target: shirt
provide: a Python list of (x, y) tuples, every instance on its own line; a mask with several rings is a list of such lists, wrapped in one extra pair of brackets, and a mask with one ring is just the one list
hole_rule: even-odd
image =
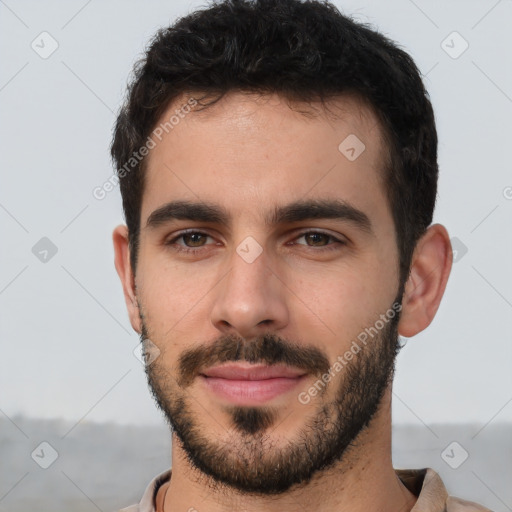
[[(395, 469), (396, 474), (407, 489), (417, 496), (417, 500), (410, 512), (492, 512), (491, 510), (476, 503), (448, 495), (447, 491), (439, 475), (432, 468), (422, 469)], [(119, 510), (119, 512), (161, 512), (164, 496), (170, 481), (172, 468), (153, 479), (147, 487), (139, 504)]]

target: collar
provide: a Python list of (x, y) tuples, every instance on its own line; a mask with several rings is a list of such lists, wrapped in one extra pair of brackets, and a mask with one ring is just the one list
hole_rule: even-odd
[[(415, 505), (410, 512), (444, 512), (464, 510), (469, 512), (474, 511), (491, 512), (490, 510), (473, 503), (449, 496), (447, 491), (439, 475), (432, 468), (425, 468), (421, 469), (394, 469), (397, 476), (408, 490), (418, 497)], [(161, 485), (171, 480), (172, 468), (171, 468), (157, 476), (149, 483), (139, 504), (121, 510), (118, 512), (155, 512), (156, 508), (156, 496)]]

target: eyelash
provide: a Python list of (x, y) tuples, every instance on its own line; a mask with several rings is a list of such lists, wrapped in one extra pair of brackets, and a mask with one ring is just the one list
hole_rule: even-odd
[[(177, 252), (182, 253), (191, 254), (200, 252), (205, 246), (201, 246), (196, 248), (192, 248), (175, 244), (176, 241), (182, 238), (186, 235), (195, 234), (204, 235), (202, 236), (211, 237), (208, 234), (200, 231), (192, 230), (188, 230), (182, 232), (164, 244)], [(296, 239), (300, 238), (308, 234), (318, 234), (323, 235), (336, 242), (323, 247), (307, 246), (306, 247), (315, 249), (318, 252), (325, 252), (339, 249), (339, 246), (343, 246), (347, 243), (338, 239), (331, 234), (316, 230), (307, 230), (298, 234), (295, 238)]]

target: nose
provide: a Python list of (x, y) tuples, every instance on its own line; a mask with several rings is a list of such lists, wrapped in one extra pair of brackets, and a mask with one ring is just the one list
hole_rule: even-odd
[(285, 327), (289, 320), (289, 313), (286, 301), (286, 288), (283, 277), (276, 271), (276, 266), (264, 251), (253, 262), (248, 262), (234, 250), (229, 262), (230, 270), (215, 289), (216, 293), (215, 299), (211, 314), (211, 321), (216, 328), (224, 334), (236, 334), (247, 339), (260, 335), (266, 331), (274, 332)]

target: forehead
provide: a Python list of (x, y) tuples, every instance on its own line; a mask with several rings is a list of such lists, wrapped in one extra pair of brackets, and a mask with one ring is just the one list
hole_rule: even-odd
[(377, 216), (388, 213), (383, 180), (387, 153), (378, 121), (372, 111), (356, 98), (345, 96), (328, 102), (325, 109), (320, 102), (290, 103), (277, 94), (261, 95), (232, 92), (204, 110), (190, 109), (190, 95), (174, 101), (163, 115), (155, 128), (160, 128), (159, 137), (152, 137), (156, 144), (147, 157), (145, 183), (141, 213), (142, 227), (153, 211), (166, 203), (177, 200), (202, 201), (221, 206), (235, 218), (269, 219), (270, 209), (300, 200), (339, 199)]

